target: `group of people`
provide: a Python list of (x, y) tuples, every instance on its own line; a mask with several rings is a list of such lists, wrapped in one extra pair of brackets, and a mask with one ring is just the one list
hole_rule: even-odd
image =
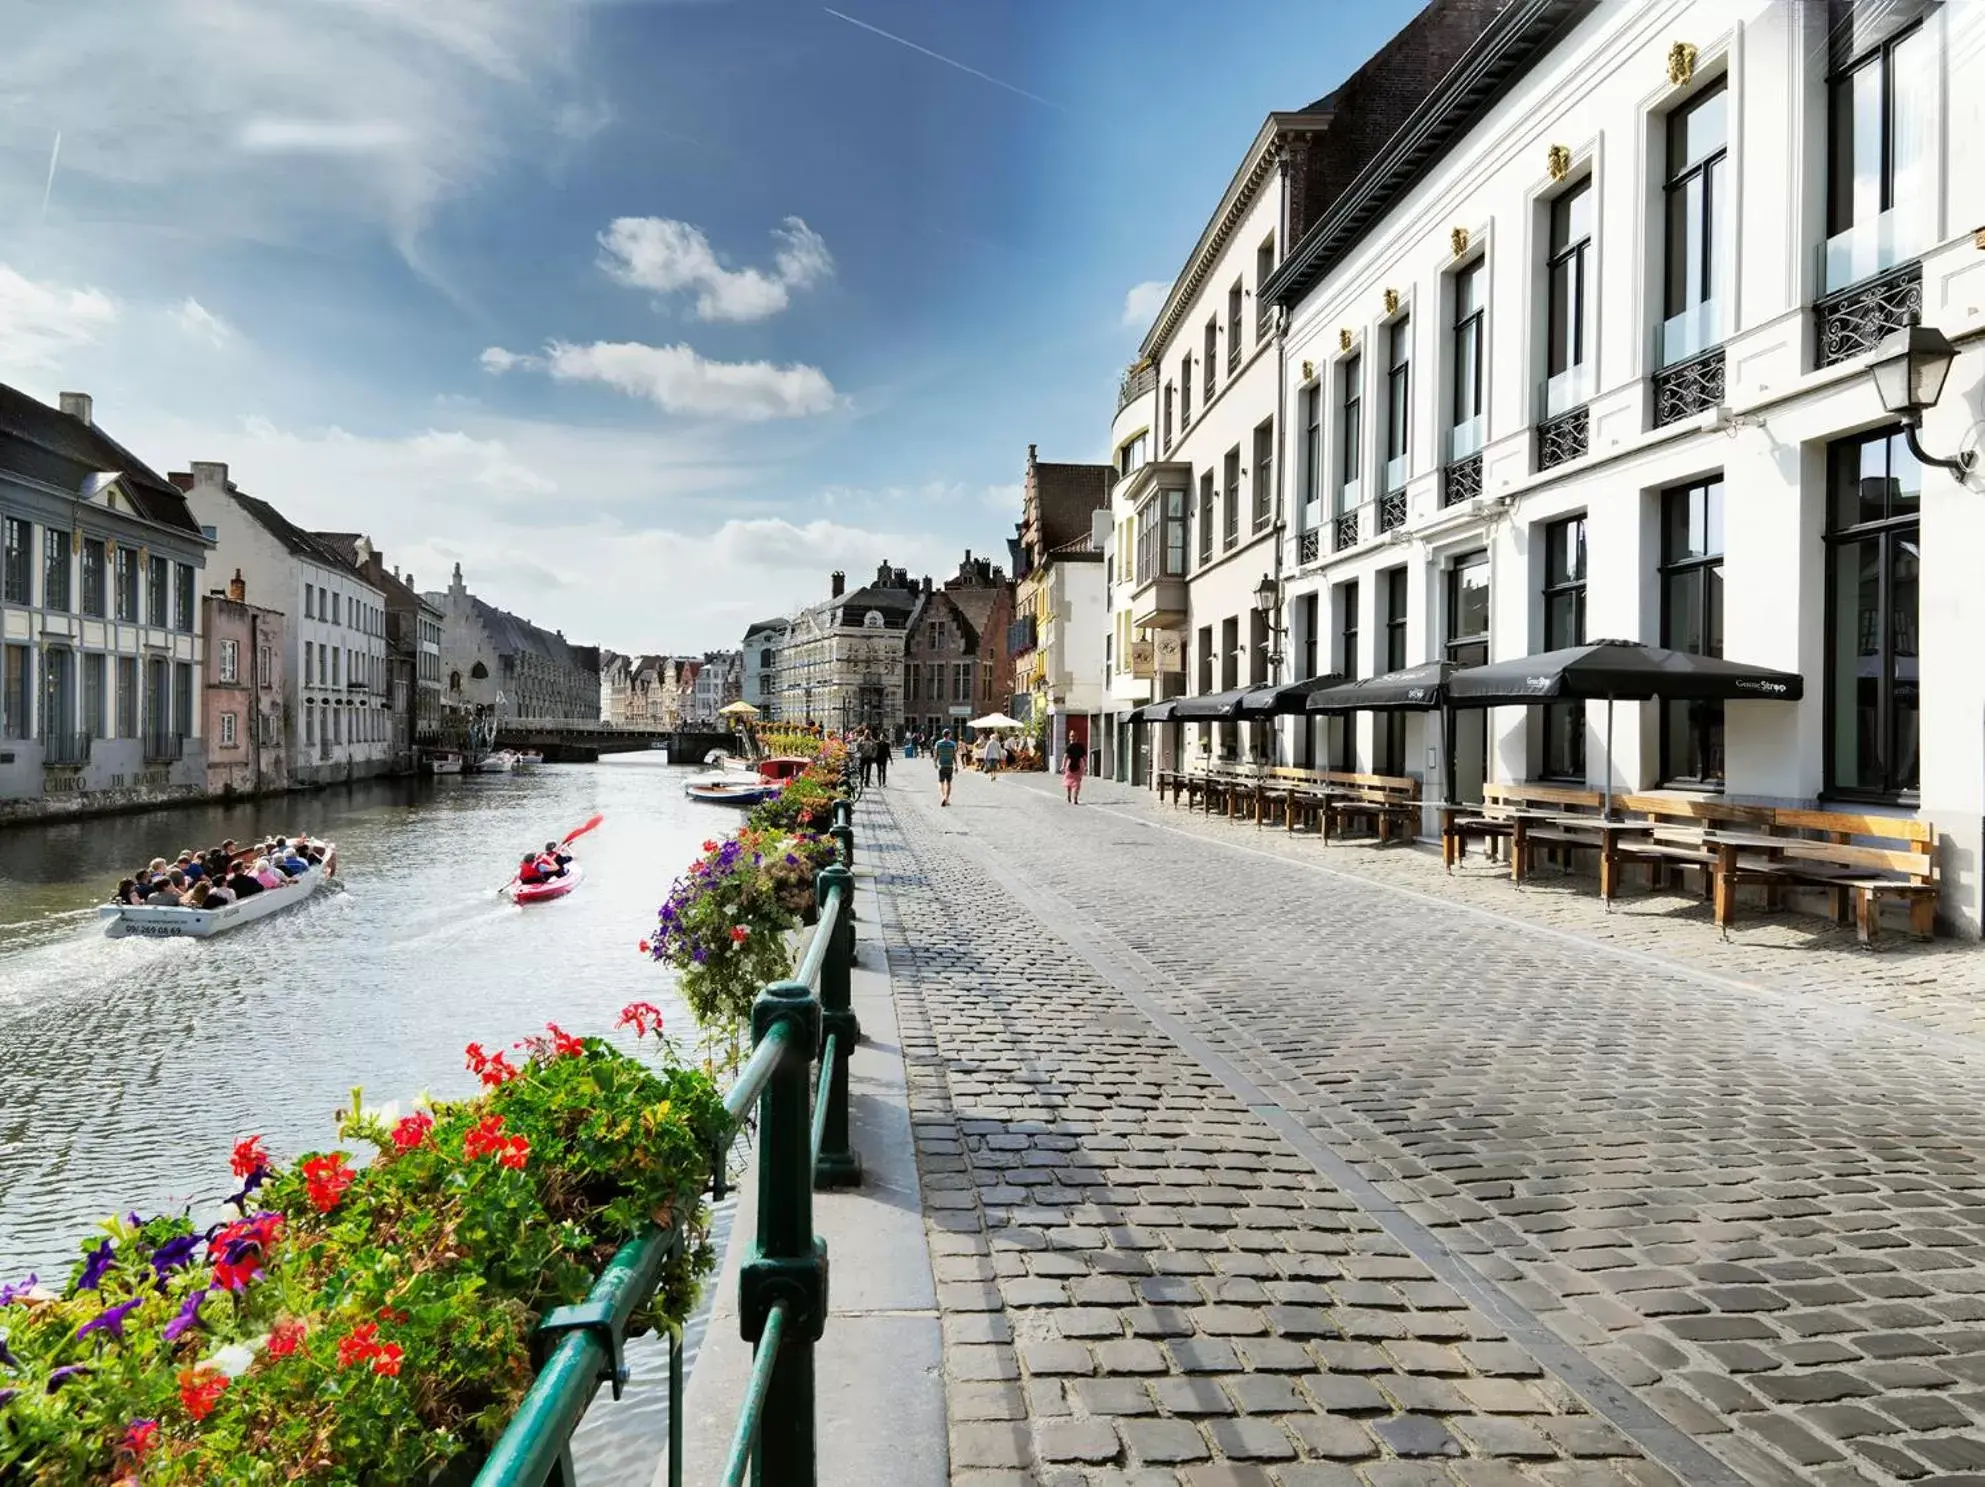
[(280, 836), (243, 848), (233, 838), (203, 852), (184, 850), (173, 862), (161, 857), (119, 883), (112, 901), (120, 905), (214, 909), (263, 892), (279, 889), (325, 862), (326, 849), (302, 834), (292, 839)]
[(573, 858), (557, 841), (548, 841), (541, 852), (527, 852), (523, 856), (516, 875), (518, 883), (528, 886), (540, 884), (566, 876)]
[(863, 788), (873, 784), (886, 787), (889, 758), (892, 746), (888, 738), (870, 727), (862, 726), (848, 738), (847, 745), (859, 767)]
[[(948, 806), (961, 752), (968, 767), (974, 763), (989, 778), (996, 780), (1009, 751), (997, 732), (989, 732), (975, 744), (960, 744), (949, 729), (929, 749), (936, 769), (940, 792), (940, 806)], [(1082, 780), (1086, 769), (1086, 745), (1079, 739), (1070, 739), (1064, 751), (1063, 781), (1068, 802), (1078, 805)]]

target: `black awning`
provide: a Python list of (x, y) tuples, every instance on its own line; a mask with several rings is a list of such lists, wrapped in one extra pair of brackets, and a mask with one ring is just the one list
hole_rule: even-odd
[(1798, 674), (1628, 641), (1606, 640), (1456, 671), (1448, 682), (1448, 698), (1454, 705), (1472, 707), (1527, 704), (1542, 701), (1583, 699), (1648, 700), (1798, 700), (1803, 694), (1803, 679)]
[(1163, 722), (1171, 719), (1174, 706), (1174, 700), (1164, 700), (1140, 706), (1127, 715), (1124, 721), (1132, 725)]
[(1243, 699), (1241, 716), (1256, 717), (1293, 715), (1302, 713), (1309, 696), (1341, 683), (1344, 679), (1336, 673), (1250, 689)]
[(1181, 720), (1230, 720), (1251, 715), (1244, 708), (1244, 701), (1253, 688), (1236, 688), (1221, 692), (1174, 699), (1172, 717)]
[(1448, 681), (1460, 668), (1441, 660), (1323, 689), (1307, 698), (1307, 712), (1337, 713), (1359, 711), (1414, 711), (1439, 709), (1448, 701)]

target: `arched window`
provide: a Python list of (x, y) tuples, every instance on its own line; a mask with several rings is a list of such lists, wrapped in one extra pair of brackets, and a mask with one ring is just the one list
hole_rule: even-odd
[(473, 664), (470, 674), (472, 679), (481, 680), (487, 679), (489, 673), (486, 666), (479, 661)]
[(451, 671), (449, 677), (449, 690), (456, 693), (460, 693), (462, 682), (460, 671)]

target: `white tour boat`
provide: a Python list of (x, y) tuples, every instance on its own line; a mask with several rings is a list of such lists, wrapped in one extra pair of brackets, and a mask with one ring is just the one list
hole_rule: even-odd
[(501, 750), (485, 756), (474, 765), (472, 772), (480, 774), (507, 773), (513, 770), (515, 763), (515, 756), (506, 750)]
[(312, 897), (323, 884), (336, 875), (337, 851), (335, 844), (325, 843), (325, 861), (280, 887), (264, 891), (211, 910), (171, 906), (105, 904), (98, 912), (110, 936), (175, 937), (211, 937), (294, 907)]
[(433, 755), (431, 761), (432, 773), (437, 776), (449, 775), (458, 776), (463, 773), (464, 765), (462, 755), (450, 750)]
[(539, 766), (544, 763), (544, 756), (542, 752), (534, 750), (516, 751), (513, 755), (514, 767), (519, 770)]

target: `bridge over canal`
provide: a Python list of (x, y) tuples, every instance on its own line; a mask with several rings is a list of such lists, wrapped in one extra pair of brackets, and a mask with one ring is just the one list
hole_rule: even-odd
[(604, 754), (667, 748), (671, 762), (700, 763), (711, 751), (736, 749), (738, 739), (729, 732), (698, 729), (663, 730), (650, 725), (613, 723), (594, 719), (526, 719), (506, 721), (498, 726), (494, 746), (498, 748), (542, 752), (550, 762), (593, 762)]

